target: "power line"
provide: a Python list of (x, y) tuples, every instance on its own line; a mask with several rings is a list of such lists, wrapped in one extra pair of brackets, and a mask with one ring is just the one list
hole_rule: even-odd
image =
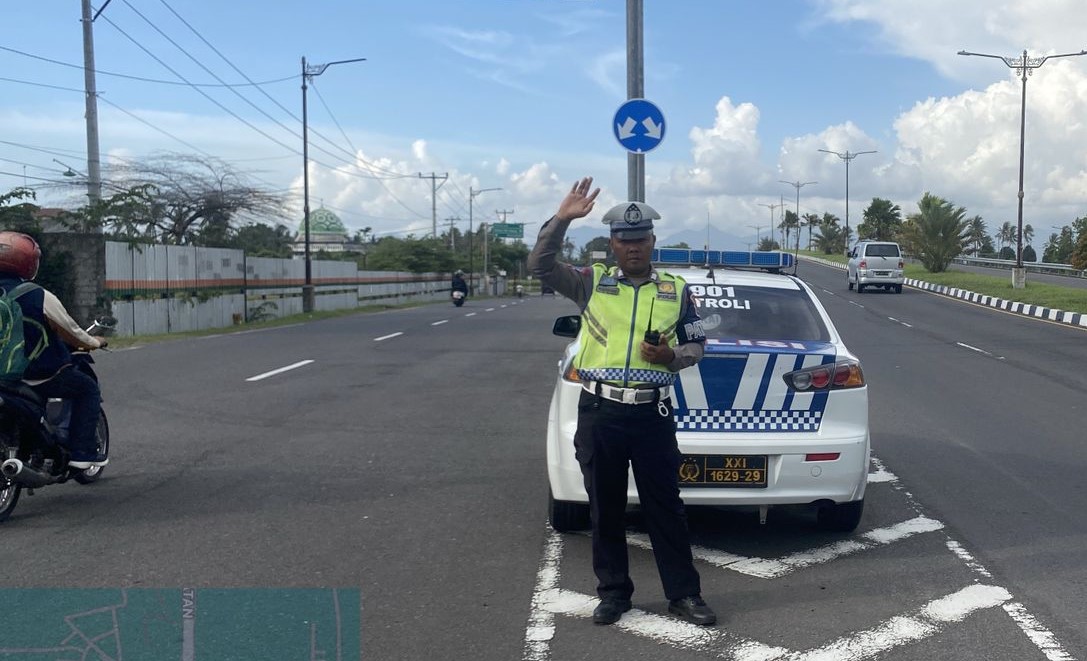
[[(224, 87), (245, 87), (267, 85), (292, 80), (294, 75), (262, 82), (232, 83), (190, 83), (155, 79), (107, 71), (95, 68), (95, 74), (157, 84), (177, 86), (189, 86), (215, 88)], [(0, 45), (0, 50), (10, 52), (22, 56), (70, 68), (85, 70), (84, 66), (65, 62), (41, 56)]]

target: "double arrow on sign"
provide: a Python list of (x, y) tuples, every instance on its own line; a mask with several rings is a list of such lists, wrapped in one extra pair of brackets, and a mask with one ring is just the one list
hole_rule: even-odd
[[(635, 136), (634, 129), (638, 123), (633, 118), (628, 116), (623, 124), (618, 125), (619, 139), (623, 140)], [(655, 139), (660, 140), (662, 136), (662, 125), (655, 123), (651, 117), (648, 117), (640, 123), (647, 129), (645, 135)]]

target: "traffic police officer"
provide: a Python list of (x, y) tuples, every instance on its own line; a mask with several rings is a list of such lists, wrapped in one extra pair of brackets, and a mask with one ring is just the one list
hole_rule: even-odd
[(612, 624), (632, 607), (633, 584), (629, 575), (624, 518), (629, 467), (633, 468), (638, 493), (670, 612), (699, 625), (715, 624), (716, 616), (701, 598), (700, 578), (693, 564), (686, 519), (678, 486), (679, 453), (669, 389), (678, 371), (701, 360), (705, 335), (683, 278), (655, 270), (649, 261), (655, 241), (652, 221), (661, 216), (642, 202), (625, 202), (608, 211), (602, 221), (610, 226), (610, 245), (619, 267), (595, 264), (590, 268), (579, 268), (556, 261), (569, 224), (591, 212), (600, 189), (590, 192), (592, 177), (578, 181), (561, 203), (558, 212), (544, 224), (528, 262), (532, 273), (583, 309), (576, 367), (584, 388), (580, 399), (575, 448), (590, 503), (594, 571), (597, 577), (600, 602), (592, 614), (595, 624)]

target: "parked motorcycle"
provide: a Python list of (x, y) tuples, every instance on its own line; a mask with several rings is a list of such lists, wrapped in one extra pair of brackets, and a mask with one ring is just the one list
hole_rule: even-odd
[(461, 307), (465, 300), (465, 293), (461, 291), (457, 290), (452, 292), (452, 298), (453, 302), (456, 307)]
[[(71, 479), (81, 484), (90, 484), (100, 479), (105, 467), (100, 466), (78, 469), (69, 467), (69, 453), (65, 446), (71, 414), (71, 402), (55, 398), (44, 399), (23, 383), (16, 386), (0, 386), (0, 490), (0, 522), (5, 521), (15, 509), (23, 488), (32, 496), (36, 488), (63, 483)], [(78, 369), (97, 381), (97, 376), (92, 367), (94, 360), (86, 350), (72, 353), (73, 365), (68, 369)], [(101, 410), (96, 433), (99, 453), (109, 454), (109, 427), (105, 412)], [(106, 321), (95, 321), (87, 331), (94, 336), (107, 334), (113, 327)]]

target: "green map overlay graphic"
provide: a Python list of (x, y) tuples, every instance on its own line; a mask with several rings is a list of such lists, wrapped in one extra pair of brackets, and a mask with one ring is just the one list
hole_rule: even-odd
[(0, 589), (4, 615), (0, 619), (0, 661), (228, 661), (357, 661), (361, 654), (360, 623), (361, 599), (359, 589), (194, 589)]

